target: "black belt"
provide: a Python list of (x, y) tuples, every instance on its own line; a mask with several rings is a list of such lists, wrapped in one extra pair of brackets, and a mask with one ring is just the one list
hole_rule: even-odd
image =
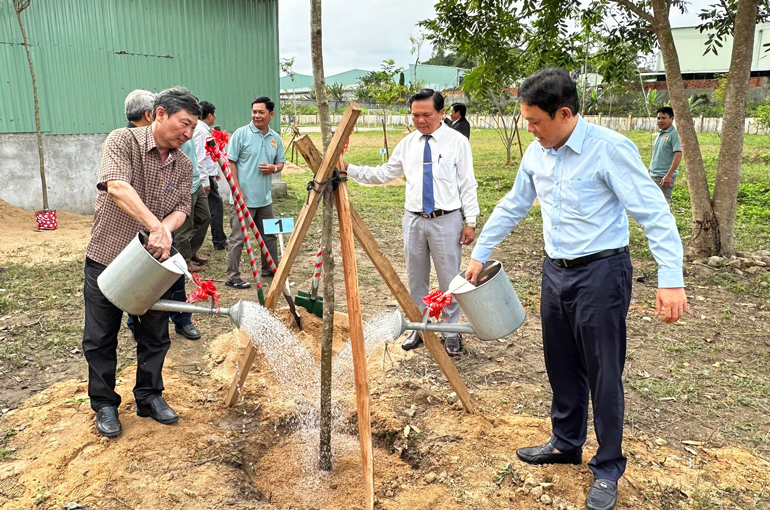
[(630, 252), (628, 246), (620, 248), (604, 250), (593, 254), (570, 260), (566, 259), (551, 259), (564, 267), (572, 267), (585, 265), (597, 260), (603, 259), (617, 254)]
[(432, 213), (428, 214), (421, 211), (420, 212), (408, 211), (412, 213), (412, 214), (420, 216), (424, 218), (432, 219), (438, 217), (457, 211), (457, 209), (448, 211), (444, 210), (436, 209)]

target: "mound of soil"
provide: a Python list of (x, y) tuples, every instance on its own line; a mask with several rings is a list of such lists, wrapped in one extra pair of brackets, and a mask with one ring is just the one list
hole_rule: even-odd
[[(74, 502), (88, 509), (186, 509), (190, 508), (345, 509), (363, 508), (360, 458), (352, 393), (334, 395), (339, 415), (333, 437), (333, 470), (321, 473), (317, 467), (318, 429), (297, 429), (291, 424), (313, 404), (286, 399), (261, 352), (257, 357), (238, 404), (230, 409), (222, 401), (248, 339), (241, 331), (225, 332), (210, 344), (204, 363), (179, 366), (166, 363), (164, 396), (180, 415), (179, 423), (170, 427), (136, 416), (132, 393), (135, 365), (122, 370), (116, 390), (124, 397), (120, 410), (124, 434), (112, 440), (98, 436), (86, 392), (86, 380), (60, 382), (28, 399), (24, 405), (0, 418), (6, 460), (0, 462), (0, 509), (22, 508), (57, 509)], [(403, 370), (411, 360), (430, 357), (424, 350), (407, 352), (393, 348), (389, 368), (381, 347), (372, 354), (369, 362), (377, 508), (386, 510), (421, 509), (580, 509), (593, 476), (586, 466), (529, 466), (515, 460), (515, 447), (541, 443), (551, 435), (549, 421), (498, 410), (499, 402), (528, 392), (520, 382), (473, 389), (477, 412), (467, 415), (445, 385)], [(625, 447), (629, 460), (626, 476), (621, 480), (619, 509), (655, 508), (652, 499), (664, 493), (683, 503), (717, 490), (734, 498), (723, 505), (749, 508), (754, 496), (770, 483), (770, 464), (735, 447), (715, 448), (689, 441), (686, 455), (658, 440), (640, 434), (627, 437)], [(305, 331), (296, 335), (314, 356), (319, 351), (321, 320), (300, 310)], [(337, 313), (334, 341), (335, 353), (344, 348), (348, 338), (346, 315)], [(592, 437), (586, 445), (585, 460), (595, 452), (597, 443)], [(293, 322), (286, 309), (277, 313), (291, 329)]]
[(38, 231), (34, 211), (25, 210), (0, 200), (0, 260), (6, 263), (12, 262), (29, 266), (47, 264), (53, 259), (63, 262), (84, 259), (84, 252), (90, 238), (90, 232), (93, 221), (93, 215), (81, 215), (61, 210), (57, 210), (58, 228), (52, 231)]
[(283, 169), (281, 174), (289, 174), (289, 175), (305, 173), (311, 171), (306, 167), (297, 165), (290, 161), (286, 161)]

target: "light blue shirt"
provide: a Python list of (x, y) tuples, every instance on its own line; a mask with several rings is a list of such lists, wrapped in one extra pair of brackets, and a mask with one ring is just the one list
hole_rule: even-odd
[(180, 150), (186, 154), (190, 159), (193, 165), (193, 173), (191, 194), (197, 191), (201, 184), (201, 180), (196, 154), (196, 149), (195, 144), (193, 139), (190, 139), (180, 147)]
[[(237, 164), (238, 181), (249, 208), (263, 207), (272, 203), (272, 175), (263, 175), (258, 166), (263, 163), (275, 164), (285, 162), (284, 147), (279, 134), (269, 128), (265, 135), (251, 123), (246, 126), (239, 128), (230, 139), (228, 146), (228, 159)], [(229, 203), (233, 203), (232, 195)]]
[(565, 145), (557, 150), (542, 147), (538, 142), (531, 143), (524, 155), (512, 189), (496, 207), (482, 230), (471, 257), (481, 262), (487, 261), (494, 247), (502, 241), (528, 212), (537, 196), (541, 204), (545, 249), (549, 257), (557, 259), (574, 259), (609, 249), (621, 248), (629, 244), (629, 225), (626, 211), (645, 228), (650, 250), (658, 264), (658, 286), (663, 289), (684, 287), (682, 268), (683, 249), (674, 218), (661, 191), (649, 176), (635, 145), (627, 137), (606, 128), (590, 124), (579, 118), (575, 128)]

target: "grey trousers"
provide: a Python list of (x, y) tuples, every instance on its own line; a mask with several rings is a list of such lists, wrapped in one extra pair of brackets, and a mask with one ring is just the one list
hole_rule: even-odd
[(203, 244), (207, 233), (211, 218), (208, 201), (204, 189), (201, 185), (196, 192), (191, 194), (191, 214), (187, 217), (182, 225), (175, 233), (174, 237), (177, 249), (189, 265), (192, 256), (195, 256)]
[[(240, 262), (244, 244), (244, 239), (235, 205), (231, 203), (230, 210), (230, 217), (231, 233), (228, 239), (227, 276), (230, 280), (240, 277)], [(249, 212), (265, 242), (267, 248), (277, 267), (279, 260), (276, 234), (264, 235), (263, 220), (275, 218), (273, 204), (257, 208), (248, 208)], [(256, 258), (259, 253), (261, 257), (261, 266), (263, 275), (272, 272), (255, 239), (250, 234), (250, 241)], [(247, 220), (247, 230), (251, 232)]]
[[(413, 300), (423, 312), (426, 306), (421, 299), (430, 292), (431, 257), (435, 267), (440, 290), (446, 291), (452, 279), (459, 273), (462, 255), (461, 237), (464, 225), (461, 212), (458, 210), (430, 220), (405, 210), (402, 222), (405, 257), (409, 290)], [(460, 314), (459, 304), (454, 300), (442, 311), (445, 322), (454, 323), (458, 322)]]
[(662, 187), (661, 182), (663, 178), (662, 176), (660, 177), (656, 176), (649, 174), (653, 180), (658, 186), (662, 191), (665, 198), (669, 205), (671, 204), (673, 187), (674, 187), (677, 177), (676, 175), (672, 177), (671, 186), (667, 187)]

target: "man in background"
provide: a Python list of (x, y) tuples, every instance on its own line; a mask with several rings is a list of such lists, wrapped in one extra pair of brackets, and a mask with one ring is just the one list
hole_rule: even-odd
[(664, 106), (657, 110), (657, 125), (660, 131), (655, 141), (649, 171), (651, 177), (662, 191), (666, 200), (670, 206), (672, 198), (672, 192), (678, 173), (678, 169), (683, 155), (677, 129), (673, 126), (674, 112), (672, 108)]
[(206, 139), (212, 136), (212, 127), (216, 121), (216, 108), (211, 102), (201, 101), (201, 116), (193, 136), (195, 144), (197, 159), (201, 176), (207, 176), (209, 181), (208, 187), (204, 187), (207, 197), (210, 214), (210, 226), (212, 242), (216, 250), (224, 250), (227, 246), (227, 239), (223, 227), (223, 201), (219, 192), (218, 183), (221, 179), (219, 166), (206, 152)]
[(452, 122), (450, 126), (451, 127), (462, 134), (468, 139), (470, 138), (470, 134), (471, 128), (470, 124), (466, 118), (466, 106), (462, 103), (454, 103), (451, 108), (450, 114), (450, 118)]
[[(280, 135), (270, 128), (269, 124), (274, 116), (274, 102), (263, 96), (252, 100), (252, 122), (236, 130), (228, 143), (228, 157), (230, 161), (233, 180), (245, 199), (247, 207), (274, 261), (278, 264), (277, 239), (276, 234), (264, 235), (263, 220), (275, 217), (272, 201), (272, 174), (280, 172), (284, 166), (285, 160), (283, 144)], [(244, 241), (233, 198), (231, 196), (231, 211), (230, 215), (231, 233), (228, 242), (227, 286), (238, 288), (247, 288), (251, 285), (240, 277), (240, 262)], [(262, 277), (268, 278), (274, 275), (265, 257), (261, 256)]]

